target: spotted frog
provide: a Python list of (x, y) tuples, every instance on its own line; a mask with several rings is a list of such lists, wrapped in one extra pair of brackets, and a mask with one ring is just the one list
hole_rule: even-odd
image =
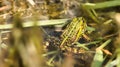
[(74, 43), (78, 41), (84, 33), (86, 30), (87, 25), (85, 19), (82, 17), (76, 17), (78, 18), (73, 18), (72, 22), (68, 25), (67, 26), (63, 33), (61, 35), (61, 41), (60, 45), (61, 49), (68, 49), (68, 47), (74, 45)]

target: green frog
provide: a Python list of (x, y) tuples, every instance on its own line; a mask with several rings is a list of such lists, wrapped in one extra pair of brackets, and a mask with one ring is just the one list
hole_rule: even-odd
[[(73, 18), (72, 22), (68, 25), (67, 26), (63, 33), (61, 35), (61, 39), (60, 48), (63, 50), (69, 50), (69, 47), (74, 45), (74, 43), (78, 41), (82, 36), (86, 30), (87, 25), (85, 19), (82, 17), (76, 17), (78, 18)], [(72, 48), (74, 48), (73, 46)]]

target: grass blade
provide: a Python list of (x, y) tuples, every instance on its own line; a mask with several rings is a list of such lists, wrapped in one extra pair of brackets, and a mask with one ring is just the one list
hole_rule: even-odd
[[(92, 8), (92, 9), (100, 9), (101, 8), (103, 9), (103, 8), (114, 7), (114, 6), (120, 6), (120, 0), (114, 0), (114, 1), (106, 1), (107, 2), (95, 3), (95, 4), (93, 4), (91, 3), (90, 5), (89, 3), (86, 3), (85, 5), (90, 8)], [(92, 4), (92, 5), (91, 4)]]

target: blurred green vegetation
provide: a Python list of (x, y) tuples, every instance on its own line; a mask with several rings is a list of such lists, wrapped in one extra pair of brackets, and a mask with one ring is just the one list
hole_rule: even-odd
[[(0, 3), (0, 67), (120, 67), (120, 13), (120, 0), (1, 0)], [(80, 18), (84, 18), (85, 19), (80, 19)]]

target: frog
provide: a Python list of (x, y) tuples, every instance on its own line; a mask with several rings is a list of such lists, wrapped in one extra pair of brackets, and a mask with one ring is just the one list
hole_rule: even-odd
[(82, 39), (83, 33), (84, 35), (87, 30), (86, 29), (87, 25), (86, 20), (82, 17), (76, 17), (72, 19), (70, 23), (69, 22), (64, 30), (63, 28), (63, 32), (60, 34), (60, 38), (52, 37), (50, 36), (49, 42), (51, 43), (48, 43), (52, 45), (47, 45), (48, 51), (50, 51), (54, 57), (57, 57), (57, 59), (61, 59), (64, 55), (65, 56), (72, 54), (70, 55), (75, 56), (81, 53), (85, 53), (85, 50), (80, 48), (81, 47), (76, 47), (75, 44), (81, 37)]
[[(74, 46), (75, 42), (76, 42), (82, 37), (86, 30), (87, 24), (86, 25), (86, 20), (82, 17), (75, 17), (77, 18), (73, 18), (72, 20), (67, 26), (63, 32), (60, 37), (61, 37), (61, 39), (60, 46), (61, 50), (67, 50), (72, 49), (69, 47)], [(72, 47), (73, 49), (75, 48), (73, 47)]]

